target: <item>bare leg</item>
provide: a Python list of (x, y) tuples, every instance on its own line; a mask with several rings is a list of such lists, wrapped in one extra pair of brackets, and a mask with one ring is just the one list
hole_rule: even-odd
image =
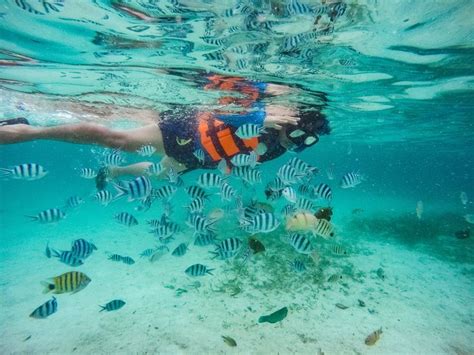
[(0, 144), (10, 144), (42, 139), (45, 140), (55, 140), (80, 144), (95, 144), (111, 148), (116, 148), (128, 151), (135, 151), (144, 145), (152, 145), (156, 150), (157, 154), (164, 155), (164, 148), (162, 134), (160, 128), (155, 124), (125, 131), (115, 130), (93, 123), (79, 123), (81, 124), (64, 125), (52, 127), (36, 127), (20, 124), (0, 127)]
[[(126, 175), (139, 176), (148, 175), (148, 168), (154, 163), (150, 162), (142, 162), (124, 166), (109, 166), (108, 169), (107, 176), (112, 179), (118, 177)], [(174, 159), (166, 156), (160, 161), (164, 168), (163, 172), (156, 178), (162, 179), (166, 178), (167, 174), (169, 168), (171, 168), (176, 172), (181, 172), (187, 169), (185, 166)]]

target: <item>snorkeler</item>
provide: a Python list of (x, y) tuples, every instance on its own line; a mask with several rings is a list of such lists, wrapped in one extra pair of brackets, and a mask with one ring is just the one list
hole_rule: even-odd
[[(231, 169), (230, 159), (239, 154), (248, 154), (253, 151), (257, 152), (259, 162), (275, 159), (289, 150), (298, 152), (317, 143), (320, 135), (329, 134), (329, 123), (321, 111), (321, 107), (309, 109), (303, 108), (292, 108), (264, 103), (261, 99), (265, 96), (285, 93), (289, 88), (285, 86), (250, 81), (241, 78), (212, 75), (206, 78), (205, 89), (237, 92), (240, 96), (221, 96), (218, 103), (223, 106), (232, 105), (239, 108), (238, 112), (221, 110), (203, 111), (183, 105), (155, 115), (158, 123), (124, 131), (111, 129), (96, 123), (86, 123), (72, 124), (49, 127), (33, 127), (24, 119), (15, 119), (0, 121), (0, 144), (9, 144), (37, 140), (56, 140), (81, 144), (95, 144), (110, 148), (134, 152), (145, 146), (152, 146), (157, 154), (163, 156), (162, 163), (165, 174), (167, 169), (172, 168), (176, 172), (183, 172), (201, 168), (215, 168), (222, 160)], [(152, 162), (142, 162), (126, 166), (111, 166), (101, 172), (111, 178), (123, 175), (145, 175)], [(246, 135), (241, 133), (243, 126), (263, 127), (257, 135)], [(203, 151), (203, 156), (196, 155), (196, 151)]]

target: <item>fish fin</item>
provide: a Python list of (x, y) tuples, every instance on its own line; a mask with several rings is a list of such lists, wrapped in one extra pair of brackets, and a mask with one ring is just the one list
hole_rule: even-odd
[(213, 275), (212, 271), (216, 270), (214, 269), (210, 269), (206, 270), (206, 273), (210, 275)]
[(100, 308), (101, 306), (101, 310), (98, 312), (101, 312), (105, 310), (106, 310), (106, 306), (99, 305)]
[(58, 250), (52, 248), (50, 249), (54, 257), (58, 257), (59, 258), (61, 254), (60, 253)]
[(39, 217), (35, 216), (26, 215), (24, 216), (31, 219), (31, 221), (38, 221), (39, 219)]
[(114, 201), (120, 198), (129, 194), (128, 190), (124, 187), (116, 183), (112, 183), (112, 184), (117, 191), (118, 192), (116, 196), (111, 199)]
[(44, 281), (41, 281), (41, 285), (45, 286), (44, 287), (43, 291), (42, 293), (44, 294), (48, 293), (53, 290), (55, 289), (54, 284)]
[(10, 177), (13, 173), (13, 171), (11, 169), (7, 168), (0, 168), (0, 177), (2, 178), (6, 178)]

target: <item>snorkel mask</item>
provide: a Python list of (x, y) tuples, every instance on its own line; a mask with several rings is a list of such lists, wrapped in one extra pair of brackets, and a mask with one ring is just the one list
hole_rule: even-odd
[(315, 145), (319, 140), (319, 136), (308, 133), (297, 127), (294, 128), (287, 130), (286, 134), (288, 139), (292, 145), (288, 149), (295, 152), (300, 152), (309, 147)]

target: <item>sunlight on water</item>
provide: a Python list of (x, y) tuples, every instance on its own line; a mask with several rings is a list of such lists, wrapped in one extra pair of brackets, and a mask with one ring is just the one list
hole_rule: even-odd
[(474, 220), (474, 125), (474, 60), (473, 1), (281, 0), (1, 0), (0, 7), (0, 183), (1, 284), (0, 353), (133, 353), (206, 354), (234, 352), (245, 354), (299, 353), (303, 354), (376, 353), (472, 354), (474, 283), (472, 224)]

